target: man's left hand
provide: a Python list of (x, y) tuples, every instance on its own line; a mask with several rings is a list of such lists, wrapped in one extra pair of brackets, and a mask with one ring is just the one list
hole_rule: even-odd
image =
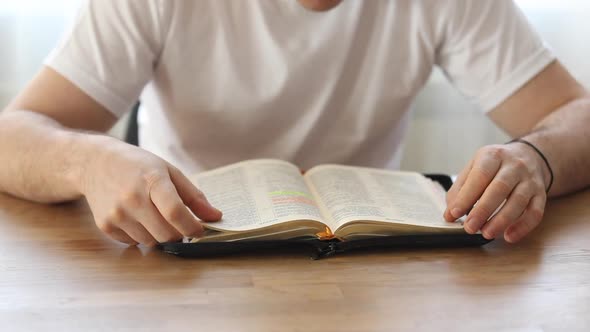
[(542, 221), (547, 196), (545, 191), (549, 180), (549, 171), (540, 156), (529, 146), (519, 143), (502, 145), (492, 145), (481, 148), (460, 175), (447, 194), (447, 208), (443, 215), (447, 221), (453, 221), (468, 213), (464, 226), (467, 233), (474, 234), (480, 231), (486, 239), (494, 239), (503, 233), (506, 241), (514, 243), (520, 240), (533, 230)]

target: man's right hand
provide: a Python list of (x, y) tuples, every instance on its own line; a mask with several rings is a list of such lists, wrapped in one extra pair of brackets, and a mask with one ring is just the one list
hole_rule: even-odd
[(207, 222), (220, 220), (222, 213), (211, 205), (201, 191), (196, 188), (179, 170), (162, 159), (144, 150), (109, 137), (95, 137), (98, 141), (95, 146), (97, 151), (92, 153), (79, 178), (80, 192), (86, 197), (94, 216), (97, 227), (114, 239), (131, 245), (142, 244), (152, 247), (158, 243), (180, 240), (183, 236), (200, 236), (203, 231), (203, 226), (198, 218)]
[(152, 246), (157, 243), (177, 240), (184, 236), (195, 236), (203, 233), (203, 227), (198, 218), (204, 221), (213, 221), (221, 219), (221, 212), (211, 206), (200, 191), (177, 169), (160, 158), (144, 150), (107, 136), (92, 134), (107, 131), (118, 120), (112, 113), (52, 68), (44, 67), (0, 115), (0, 191), (34, 201), (48, 203), (68, 201), (85, 196), (94, 215), (97, 226), (104, 232), (116, 240), (130, 244), (143, 244)]

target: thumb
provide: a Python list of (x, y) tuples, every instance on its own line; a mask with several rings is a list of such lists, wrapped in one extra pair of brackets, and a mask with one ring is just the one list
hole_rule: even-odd
[(170, 165), (169, 170), (170, 177), (177, 190), (179, 195), (183, 201), (184, 204), (200, 219), (208, 222), (221, 220), (222, 212), (211, 205), (203, 193), (179, 170), (175, 167)]

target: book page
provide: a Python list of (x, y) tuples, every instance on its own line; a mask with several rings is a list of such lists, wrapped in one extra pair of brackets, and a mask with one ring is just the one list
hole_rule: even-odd
[(303, 179), (298, 168), (291, 164), (283, 161), (268, 159), (262, 159), (242, 162), (199, 174), (191, 179), (206, 196), (210, 203), (223, 212), (223, 219), (219, 222), (204, 224), (208, 228), (227, 231), (245, 231), (273, 225), (292, 220), (311, 220), (321, 222), (322, 218), (318, 206)]
[(331, 227), (334, 231), (348, 222), (364, 220), (446, 228), (461, 228), (462, 224), (446, 222), (443, 217), (445, 205), (444, 190), (436, 190), (431, 181), (418, 173), (408, 172), (399, 172), (356, 167), (329, 165), (312, 168), (306, 175), (310, 188), (316, 193), (319, 203), (325, 214), (329, 214)]

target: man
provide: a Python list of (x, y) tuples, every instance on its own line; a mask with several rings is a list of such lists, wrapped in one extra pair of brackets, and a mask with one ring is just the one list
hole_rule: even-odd
[[(152, 245), (202, 233), (202, 226), (186, 207), (203, 221), (215, 221), (222, 216), (183, 175), (248, 158), (275, 157), (290, 160), (304, 168), (327, 162), (394, 168), (399, 164), (398, 146), (407, 126), (407, 110), (435, 64), (441, 67), (454, 85), (466, 96), (478, 104), (496, 124), (521, 142), (483, 147), (463, 171), (448, 195), (445, 218), (450, 221), (468, 213), (465, 229), (470, 233), (481, 231), (486, 238), (502, 237), (516, 243), (541, 222), (547, 196), (571, 192), (590, 184), (590, 154), (585, 147), (590, 106), (588, 94), (551, 54), (510, 0), (426, 0), (370, 1), (312, 0), (213, 0), (191, 1), (159, 0), (91, 0), (84, 6), (73, 29), (49, 57), (40, 72), (0, 116), (0, 190), (38, 202), (56, 202), (86, 197), (100, 230), (123, 243)], [(142, 102), (141, 149), (102, 135), (140, 98)]]

